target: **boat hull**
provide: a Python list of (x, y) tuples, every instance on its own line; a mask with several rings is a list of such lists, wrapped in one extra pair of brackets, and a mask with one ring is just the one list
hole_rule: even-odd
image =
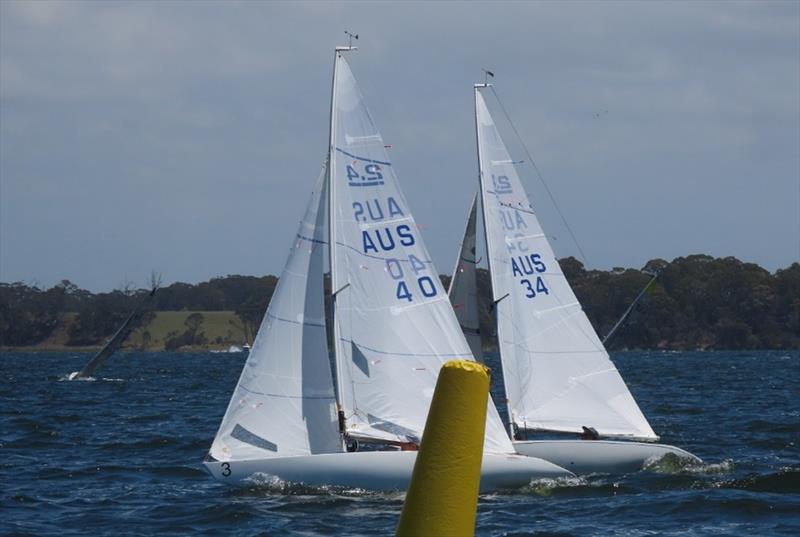
[[(276, 479), (285, 482), (316, 486), (328, 486), (354, 488), (376, 491), (405, 491), (409, 484), (417, 453), (409, 451), (376, 451), (371, 452), (339, 453), (233, 461), (205, 460), (204, 465), (212, 476), (222, 482), (234, 485), (244, 485), (263, 482), (268, 483)], [(511, 454), (484, 454), (481, 471), (480, 492), (489, 492), (523, 487), (538, 479), (551, 479), (574, 476), (574, 474), (550, 462), (536, 458)]]
[(577, 474), (590, 474), (594, 473), (613, 474), (631, 473), (641, 470), (649, 463), (670, 455), (698, 463), (703, 462), (698, 457), (682, 449), (672, 446), (661, 444), (624, 441), (598, 440), (538, 440), (536, 441), (513, 441), (514, 447), (518, 454), (544, 459)]

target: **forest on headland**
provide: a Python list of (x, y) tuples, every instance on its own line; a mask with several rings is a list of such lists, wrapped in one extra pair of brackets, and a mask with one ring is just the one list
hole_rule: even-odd
[[(772, 273), (759, 266), (730, 257), (716, 258), (705, 255), (693, 255), (668, 261), (653, 259), (640, 269), (616, 268), (609, 271), (587, 270), (581, 262), (569, 256), (559, 263), (598, 334), (604, 337), (656, 271), (660, 277), (608, 345), (610, 349), (720, 350), (751, 349), (800, 349), (800, 262)], [(125, 347), (149, 351), (216, 349), (252, 341), (278, 281), (276, 276), (263, 277), (232, 275), (194, 284), (177, 282), (158, 290), (140, 325)], [(0, 347), (8, 349), (78, 349), (102, 346), (150, 290), (120, 289), (104, 293), (91, 293), (66, 280), (46, 290), (26, 283), (0, 283)], [(486, 347), (494, 347), (488, 272), (478, 270), (482, 333)], [(441, 276), (446, 288), (449, 276)]]

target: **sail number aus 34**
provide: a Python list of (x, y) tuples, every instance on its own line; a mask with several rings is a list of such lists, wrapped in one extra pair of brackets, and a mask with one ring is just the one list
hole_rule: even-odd
[(549, 290), (545, 281), (540, 274), (545, 272), (547, 267), (541, 259), (541, 255), (537, 253), (523, 256), (514, 256), (511, 260), (513, 277), (520, 277), (520, 283), (526, 292), (525, 296), (528, 298), (533, 298), (541, 294), (545, 294), (549, 295)]

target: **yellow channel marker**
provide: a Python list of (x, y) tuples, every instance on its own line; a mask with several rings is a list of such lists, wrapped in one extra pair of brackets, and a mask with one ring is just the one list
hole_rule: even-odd
[(474, 535), (490, 378), (489, 369), (473, 361), (454, 360), (444, 364), (440, 372), (428, 415), (422, 440), (396, 533), (400, 537), (435, 536), (469, 536)]

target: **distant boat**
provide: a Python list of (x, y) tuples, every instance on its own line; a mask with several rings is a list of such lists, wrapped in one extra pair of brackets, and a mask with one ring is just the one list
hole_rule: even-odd
[[(517, 173), (516, 169), (484, 100), (483, 92), (490, 84), (474, 85), (480, 197), (498, 340), (506, 393), (510, 433), (517, 453), (543, 458), (577, 473), (621, 473), (639, 470), (649, 461), (669, 454), (699, 462), (697, 457), (677, 447), (654, 443), (658, 438), (639, 408), (590, 323), (561, 270)], [(468, 338), (478, 329), (474, 255), (476, 199), (471, 209), (461, 251), (451, 283), (451, 297), (461, 324)], [(584, 439), (528, 440), (528, 434), (543, 433), (580, 435)], [(480, 343), (473, 338), (473, 348)], [(473, 251), (465, 254), (465, 246)]]
[[(335, 48), (328, 155), (271, 301), (204, 465), (215, 478), (230, 483), (285, 481), (313, 485), (355, 487), (373, 490), (403, 490), (408, 486), (425, 422), (440, 367), (447, 359), (472, 357), (402, 193), (382, 139), (369, 114), (344, 54), (354, 48)], [(544, 460), (516, 455), (493, 404), (489, 402), (481, 483), (482, 491), (525, 486), (534, 478), (568, 476), (572, 473)], [(338, 399), (335, 394), (327, 346), (323, 283), (326, 248), (330, 256), (334, 345)], [(373, 443), (378, 451), (357, 451), (359, 443)]]
[(69, 373), (68, 380), (80, 380), (93, 378), (95, 373), (107, 360), (112, 355), (117, 351), (129, 336), (137, 327), (146, 310), (146, 308), (154, 296), (158, 288), (158, 284), (154, 282), (150, 293), (143, 299), (106, 344), (80, 371)]

